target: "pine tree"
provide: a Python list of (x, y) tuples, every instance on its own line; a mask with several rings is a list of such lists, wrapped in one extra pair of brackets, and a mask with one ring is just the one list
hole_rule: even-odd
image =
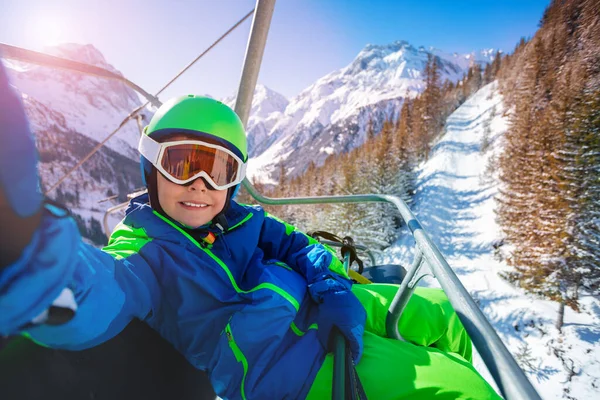
[[(357, 243), (364, 243), (364, 239), (369, 236), (364, 233), (368, 231), (367, 224), (367, 211), (364, 203), (345, 203), (347, 204), (335, 205), (333, 216), (338, 223), (334, 232), (340, 236), (344, 236), (349, 235), (353, 236)], [(364, 187), (365, 183), (364, 179), (365, 175), (362, 171), (365, 170), (364, 162), (357, 162), (358, 156), (358, 152), (354, 151), (344, 158), (342, 166), (343, 184), (341, 188), (344, 194), (359, 194), (365, 192)]]
[(499, 72), (501, 66), (502, 60), (502, 55), (499, 50), (495, 54), (493, 62), (489, 65), (491, 65), (491, 74), (494, 79), (496, 78)]
[(427, 160), (430, 152), (430, 143), (440, 132), (445, 122), (442, 117), (441, 94), (441, 81), (438, 61), (437, 57), (429, 55), (427, 63), (424, 71), (426, 88), (420, 97), (422, 101), (421, 115), (422, 123), (421, 141), (422, 145), (423, 153)]
[[(569, 170), (571, 159), (567, 146), (570, 128), (570, 116), (569, 107), (572, 101), (570, 72), (566, 71), (563, 78), (556, 84), (545, 79), (541, 79), (539, 91), (542, 93), (541, 104), (550, 99), (538, 126), (543, 130), (540, 140), (542, 157), (539, 163), (538, 179), (544, 184), (536, 186), (539, 209), (537, 217), (541, 251), (537, 257), (542, 261), (543, 269), (547, 275), (544, 280), (542, 291), (548, 297), (557, 301), (562, 304), (568, 304), (577, 309), (576, 301), (572, 301), (573, 287), (570, 270), (573, 266), (569, 261), (567, 245), (571, 237), (569, 222), (570, 209), (569, 202), (572, 197), (571, 185), (573, 178), (564, 172)], [(543, 73), (550, 74), (547, 68)]]
[[(600, 280), (599, 262), (600, 238), (600, 138), (600, 102), (597, 98), (600, 94), (600, 55), (600, 15), (590, 1), (583, 0), (553, 1), (542, 19), (542, 26), (531, 41), (521, 40), (513, 55), (502, 58), (497, 75), (502, 78), (501, 86), (506, 103), (513, 106), (511, 125), (505, 137), (505, 148), (500, 160), (501, 193), (498, 218), (507, 239), (514, 247), (509, 262), (515, 270), (506, 276), (528, 290), (559, 302), (563, 311), (565, 305), (578, 310), (581, 290), (597, 294)], [(563, 325), (560, 315), (556, 324), (559, 329)]]
[(483, 78), (483, 84), (485, 85), (493, 81), (493, 71), (492, 64), (486, 64), (484, 71)]
[(600, 89), (592, 90), (585, 89), (573, 116), (573, 146), (576, 153), (573, 169), (575, 173), (573, 185), (576, 192), (572, 200), (573, 217), (573, 239), (570, 243), (571, 262), (576, 266), (572, 271), (572, 280), (574, 285), (579, 285), (589, 292), (597, 294), (600, 289)]
[[(370, 193), (377, 193), (395, 195), (401, 195), (401, 190), (398, 183), (399, 158), (395, 151), (393, 144), (395, 127), (390, 121), (386, 121), (382, 130), (373, 147), (373, 164), (372, 178), (370, 181)], [(391, 245), (396, 235), (395, 221), (397, 218), (395, 208), (390, 206), (387, 203), (371, 203), (369, 207), (369, 223), (372, 232), (370, 240), (377, 248), (381, 249)]]
[(538, 234), (537, 208), (537, 198), (534, 190), (537, 172), (535, 165), (531, 160), (538, 160), (540, 155), (537, 137), (534, 133), (535, 125), (538, 117), (537, 112), (530, 107), (535, 96), (536, 84), (540, 71), (539, 61), (534, 58), (524, 67), (515, 98), (515, 111), (511, 120), (511, 125), (505, 136), (505, 146), (504, 151), (499, 160), (500, 169), (500, 179), (504, 185), (500, 190), (499, 203), (497, 213), (499, 222), (505, 235), (507, 241), (516, 247), (507, 261), (514, 267), (515, 271), (506, 275), (511, 280), (532, 291), (539, 292), (547, 274), (540, 266), (538, 258), (532, 255), (540, 246)]

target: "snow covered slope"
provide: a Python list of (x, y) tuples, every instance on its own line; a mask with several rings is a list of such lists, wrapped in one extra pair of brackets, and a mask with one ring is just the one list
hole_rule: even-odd
[[(248, 151), (251, 158), (255, 155), (257, 147), (263, 147), (274, 139), (270, 134), (277, 121), (282, 118), (284, 112), (290, 101), (279, 93), (274, 91), (259, 83), (258, 82), (254, 92), (251, 109), (246, 131), (248, 140)], [(236, 96), (234, 95), (222, 101), (233, 109), (235, 105)]]
[[(420, 166), (415, 213), (467, 289), (472, 295), (509, 349), (513, 353), (544, 400), (565, 398), (586, 399), (599, 398), (600, 391), (600, 300), (589, 297), (582, 298), (582, 314), (566, 309), (562, 336), (554, 326), (558, 307), (557, 303), (538, 299), (510, 285), (497, 274), (508, 267), (505, 262), (494, 256), (494, 244), (501, 236), (494, 212), (496, 205), (494, 197), (499, 190), (494, 168), (488, 168), (489, 160), (501, 151), (503, 134), (507, 126), (507, 118), (496, 84), (492, 83), (481, 89), (449, 117), (445, 133), (435, 145), (431, 158)], [(407, 248), (411, 240), (403, 236), (393, 248), (392, 257), (405, 265), (409, 264), (411, 255)], [(476, 368), (492, 381), (481, 359), (475, 359)], [(482, 144), (490, 143), (486, 151), (482, 151)]]
[(263, 182), (268, 182), (276, 178), (277, 164), (283, 161), (289, 174), (294, 175), (303, 172), (311, 160), (321, 165), (329, 154), (347, 151), (363, 143), (369, 123), (373, 123), (373, 129), (378, 133), (384, 120), (396, 117), (404, 98), (415, 96), (424, 89), (423, 72), (429, 56), (435, 57), (440, 68), (441, 79), (455, 81), (461, 78), (474, 63), (484, 64), (493, 60), (494, 51), (490, 50), (464, 55), (448, 54), (432, 48), (415, 47), (405, 41), (398, 41), (387, 45), (367, 45), (350, 64), (321, 78), (293, 99), (267, 135), (268, 139), (257, 143), (249, 169), (249, 175)]

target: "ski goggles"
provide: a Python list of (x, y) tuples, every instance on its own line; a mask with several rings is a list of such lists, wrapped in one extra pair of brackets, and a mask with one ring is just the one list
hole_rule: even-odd
[(177, 184), (184, 185), (192, 182), (200, 177), (204, 178), (215, 190), (223, 190), (241, 183), (245, 177), (246, 165), (238, 156), (228, 149), (222, 146), (198, 140), (186, 140), (158, 143), (147, 135), (142, 135), (138, 148), (139, 152), (167, 178)]

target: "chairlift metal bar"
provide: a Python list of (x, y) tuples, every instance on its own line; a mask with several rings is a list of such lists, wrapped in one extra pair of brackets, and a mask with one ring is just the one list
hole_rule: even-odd
[(386, 331), (390, 337), (401, 338), (398, 328), (398, 322), (403, 311), (410, 298), (414, 292), (414, 286), (411, 287), (410, 283), (417, 274), (423, 263), (422, 253), (417, 248), (411, 267), (402, 281), (397, 295), (393, 299), (389, 309), (394, 311), (389, 313), (388, 314), (386, 320)]
[[(346, 347), (346, 341), (342, 334), (336, 329), (331, 332), (334, 336), (334, 354), (333, 365), (332, 388), (332, 400), (344, 400), (347, 398), (346, 387), (346, 359), (345, 355)], [(343, 256), (343, 262), (344, 270), (348, 273), (350, 265), (350, 253), (346, 252)]]
[(103, 219), (103, 226), (105, 234), (109, 240), (110, 239), (111, 231), (108, 225), (108, 219), (109, 215), (122, 210), (126, 209), (129, 204), (129, 199), (130, 200), (142, 194), (147, 193), (147, 189), (143, 188), (140, 188), (133, 192), (127, 195), (128, 201), (118, 204), (108, 209), (105, 213)]
[(234, 109), (246, 127), (252, 104), (252, 100), (258, 77), (273, 13), (275, 5), (275, 0), (257, 0), (254, 17), (252, 23), (239, 86)]
[(103, 226), (106, 237), (109, 239), (111, 235), (111, 231), (108, 224), (108, 216), (116, 212), (126, 209), (129, 204), (129, 201), (127, 201), (111, 207), (105, 212), (103, 220)]
[[(508, 399), (539, 399), (539, 396), (494, 329), (473, 300), (438, 249), (428, 236), (415, 216), (403, 200), (396, 196), (375, 194), (336, 196), (299, 197), (295, 198), (271, 198), (262, 196), (247, 179), (243, 182), (246, 189), (257, 202), (268, 205), (317, 204), (371, 202), (388, 202), (395, 205), (416, 241), (417, 252), (422, 252), (425, 261), (439, 282), (454, 308), (482, 358), (504, 397)], [(393, 319), (399, 320), (403, 305), (402, 296), (407, 289), (398, 291), (392, 303), (393, 307), (389, 311)], [(388, 335), (399, 339), (397, 331), (391, 330)]]

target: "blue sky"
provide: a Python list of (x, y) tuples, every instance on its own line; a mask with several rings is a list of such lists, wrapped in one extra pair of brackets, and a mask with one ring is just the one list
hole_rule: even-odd
[[(510, 53), (519, 39), (533, 35), (549, 0), (421, 0), (279, 0), (276, 5), (259, 81), (290, 98), (322, 76), (348, 64), (366, 44), (385, 44), (398, 40), (406, 40), (416, 46), (431, 46), (450, 52), (464, 53), (485, 48), (499, 48)], [(151, 92), (155, 92), (254, 6), (254, 0), (244, 0), (0, 0), (0, 42), (42, 51), (45, 45), (61, 42), (91, 43), (103, 53), (106, 59), (130, 79)], [(210, 94), (220, 98), (236, 92), (250, 26), (249, 20), (201, 60), (160, 98), (164, 98), (185, 93)]]

